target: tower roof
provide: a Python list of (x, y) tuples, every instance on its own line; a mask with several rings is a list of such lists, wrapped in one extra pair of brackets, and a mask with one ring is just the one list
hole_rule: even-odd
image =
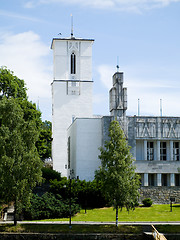
[(53, 43), (55, 40), (62, 41), (89, 41), (94, 42), (94, 39), (86, 39), (80, 38), (71, 37), (67, 38), (54, 38), (52, 39), (51, 48), (52, 50), (53, 44)]

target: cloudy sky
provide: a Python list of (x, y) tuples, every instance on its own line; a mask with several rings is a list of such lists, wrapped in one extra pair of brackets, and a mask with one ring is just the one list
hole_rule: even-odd
[(71, 29), (71, 20), (70, 15), (73, 14), (74, 24), (74, 37), (91, 38), (95, 39), (93, 47), (93, 69), (94, 91), (93, 95), (94, 105), (94, 114), (108, 115), (108, 97), (112, 82), (112, 76), (116, 69), (117, 61), (120, 66), (120, 70), (124, 72), (124, 85), (128, 90), (128, 115), (137, 115), (138, 103), (138, 98), (140, 103), (140, 115), (160, 115), (160, 98), (162, 102), (163, 115), (172, 116), (170, 115), (180, 116), (180, 13), (180, 0), (1, 0), (0, 17), (0, 66), (6, 66), (16, 74), (20, 78), (24, 79), (27, 85), (28, 89), (29, 100), (39, 104), (42, 114), (43, 119), (51, 120), (51, 94), (52, 70), (52, 51), (50, 48), (51, 42), (53, 37), (59, 37), (58, 32), (63, 37), (69, 37)]

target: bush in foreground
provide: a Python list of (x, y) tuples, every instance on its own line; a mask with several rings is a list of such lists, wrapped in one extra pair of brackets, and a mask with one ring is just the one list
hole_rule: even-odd
[(149, 198), (145, 198), (142, 202), (145, 208), (146, 207), (150, 207), (152, 204), (153, 203), (151, 199)]

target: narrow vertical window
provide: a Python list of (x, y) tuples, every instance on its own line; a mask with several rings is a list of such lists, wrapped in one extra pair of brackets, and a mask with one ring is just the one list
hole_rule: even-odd
[(151, 161), (154, 160), (154, 143), (152, 142), (147, 142), (147, 160)]
[(151, 186), (155, 186), (155, 174), (148, 174), (148, 185)]
[(166, 142), (161, 142), (160, 145), (160, 160), (165, 161), (167, 160), (167, 155)]
[(73, 52), (71, 55), (71, 74), (76, 74), (76, 56)]
[(70, 169), (70, 137), (68, 137), (68, 169)]
[(173, 142), (173, 160), (175, 161), (179, 161), (179, 142)]
[(162, 174), (162, 186), (168, 186), (168, 175), (166, 174)]
[(175, 174), (175, 186), (180, 186), (180, 174)]

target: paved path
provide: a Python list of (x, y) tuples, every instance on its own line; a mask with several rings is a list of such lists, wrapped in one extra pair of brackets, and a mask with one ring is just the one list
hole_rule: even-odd
[[(119, 222), (119, 225), (180, 225), (180, 221), (176, 222), (172, 222), (168, 221), (170, 222)], [(23, 224), (69, 224), (69, 221), (19, 221), (16, 223)], [(103, 224), (115, 224), (115, 222), (100, 222), (84, 221), (72, 221), (72, 225), (75, 224), (94, 224), (98, 225)], [(15, 223), (12, 221), (0, 221), (0, 224), (13, 223)]]

